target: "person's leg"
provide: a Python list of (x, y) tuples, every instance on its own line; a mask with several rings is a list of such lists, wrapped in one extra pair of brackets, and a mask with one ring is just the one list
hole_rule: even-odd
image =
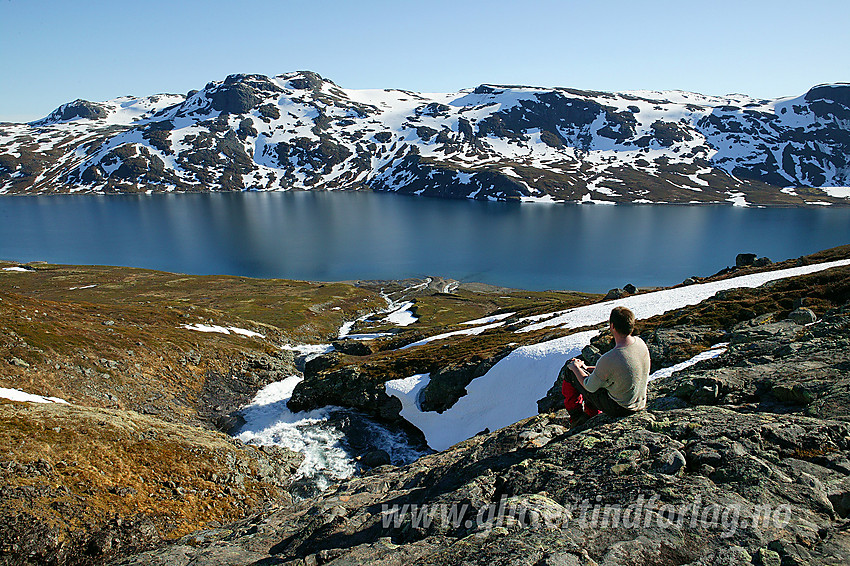
[(564, 407), (569, 412), (571, 426), (577, 426), (588, 419), (584, 412), (583, 398), (580, 392), (577, 390), (571, 377), (575, 378), (573, 372), (565, 365), (562, 369), (559, 376), (562, 382), (561, 389), (564, 400)]
[(612, 400), (605, 389), (600, 389), (592, 393), (587, 391), (571, 371), (572, 377), (571, 384), (579, 393), (582, 397), (584, 402), (585, 412), (588, 416), (594, 416), (600, 412), (603, 412), (609, 415), (618, 417), (625, 416), (633, 413), (619, 405), (616, 401)]
[(588, 417), (593, 417), (603, 412), (594, 404), (593, 399), (588, 398), (584, 405), (584, 412)]
[(564, 407), (570, 412), (577, 410), (581, 410), (582, 408), (583, 399), (581, 394), (569, 380), (563, 379), (561, 390), (564, 398)]

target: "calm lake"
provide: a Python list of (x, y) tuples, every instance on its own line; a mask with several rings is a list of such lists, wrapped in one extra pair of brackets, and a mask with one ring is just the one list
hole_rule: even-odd
[(747, 251), (779, 261), (850, 242), (850, 208), (750, 209), (721, 206), (612, 206), (504, 203), (442, 200), (363, 192), (276, 192), (97, 196), (0, 196), (0, 258), (24, 262), (42, 260), (54, 263), (122, 265), (196, 274), (221, 274), (311, 280), (395, 279), (431, 275), (526, 289), (566, 289), (602, 292), (631, 283), (637, 286), (673, 285), (692, 275), (708, 275), (734, 263), (736, 254)]

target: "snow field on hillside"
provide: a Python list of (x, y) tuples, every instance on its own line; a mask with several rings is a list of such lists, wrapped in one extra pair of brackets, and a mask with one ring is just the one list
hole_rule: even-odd
[(20, 390), (0, 387), (0, 398), (8, 399), (13, 401), (22, 402), (45, 403), (50, 403), (69, 404), (68, 402), (60, 398), (54, 397), (48, 397), (27, 393)]
[(519, 322), (532, 322), (516, 332), (528, 332), (555, 326), (566, 329), (583, 327), (602, 323), (608, 319), (611, 309), (617, 306), (624, 306), (632, 310), (638, 319), (644, 319), (676, 309), (697, 304), (707, 299), (720, 291), (735, 288), (754, 288), (771, 281), (814, 273), (834, 267), (850, 265), (850, 259), (751, 274), (708, 283), (701, 283), (626, 297), (553, 313), (522, 318)]
[(266, 338), (263, 334), (253, 331), (232, 326), (208, 325), (197, 323), (192, 325), (185, 324), (181, 326), (184, 329), (207, 333), (235, 334), (247, 337), (251, 337)]
[[(473, 380), (466, 388), (467, 394), (442, 413), (421, 411), (418, 404), (418, 392), (428, 384), (428, 374), (418, 374), (405, 379), (390, 381), (385, 384), (386, 394), (398, 397), (402, 404), (401, 416), (423, 432), (431, 449), (441, 450), (487, 429), (492, 431), (537, 414), (537, 401), (543, 398), (552, 386), (562, 366), (571, 358), (578, 356), (598, 330), (590, 330), (576, 333), (565, 337), (518, 348), (501, 360), (484, 375)], [(834, 267), (850, 265), (850, 259), (748, 275), (712, 282), (647, 293), (548, 314), (527, 317), (519, 321), (532, 323), (516, 331), (523, 332), (554, 327), (569, 329), (598, 325), (608, 320), (611, 308), (624, 305), (634, 311), (637, 318), (642, 319), (701, 302), (722, 290), (744, 287), (756, 287), (770, 281), (818, 272)], [(430, 341), (464, 333), (459, 331), (425, 339)], [(494, 323), (474, 330), (498, 327), (504, 323)]]

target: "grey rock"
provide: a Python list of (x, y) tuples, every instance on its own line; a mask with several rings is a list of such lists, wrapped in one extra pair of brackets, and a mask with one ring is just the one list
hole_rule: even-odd
[(747, 253), (741, 253), (736, 256), (736, 267), (743, 267), (752, 266), (757, 257), (757, 254)]
[(756, 553), (756, 557), (761, 565), (762, 566), (781, 566), (781, 559), (780, 555), (776, 552), (772, 550), (765, 548), (760, 548)]
[(584, 566), (588, 564), (587, 560), (576, 554), (565, 552), (555, 552), (557, 553), (546, 554), (537, 564), (540, 566)]
[(800, 307), (789, 313), (788, 318), (794, 322), (801, 325), (809, 324), (817, 321), (817, 316), (811, 309), (804, 307)]
[(465, 363), (442, 368), (432, 373), (429, 382), (420, 392), (418, 400), (422, 410), (442, 412), (454, 405), (458, 399), (467, 394), (466, 387), (476, 378), (484, 375), (500, 360), (510, 353), (510, 349), (506, 348), (499, 353), (491, 357), (483, 359), (478, 358)]
[(591, 366), (595, 366), (599, 359), (602, 355), (602, 352), (595, 345), (589, 344), (583, 348), (581, 354), (586, 363)]
[(719, 401), (721, 393), (721, 383), (714, 379), (703, 378), (693, 379), (694, 390), (690, 397), (691, 404), (700, 405), (708, 405), (715, 404)]
[(615, 288), (608, 291), (603, 300), (612, 300), (619, 299), (625, 296), (625, 291), (619, 288)]
[(337, 340), (332, 342), (334, 349), (339, 352), (350, 355), (361, 356), (371, 355), (374, 351), (368, 341), (351, 339), (349, 340)]
[(756, 320), (740, 324), (733, 329), (730, 335), (730, 340), (732, 345), (739, 345), (757, 341), (762, 342), (770, 340), (774, 342), (785, 343), (793, 341), (798, 337), (800, 330), (797, 324), (789, 320), (777, 322), (761, 322)]
[(776, 385), (770, 389), (770, 393), (781, 402), (790, 404), (801, 405), (808, 405), (813, 402), (815, 398), (814, 394), (801, 384), (795, 384), (791, 386), (785, 385)]
[(828, 498), (837, 516), (843, 519), (850, 517), (850, 478), (844, 478), (829, 487), (827, 493)]
[(14, 366), (24, 368), (29, 368), (30, 364), (27, 362), (16, 357), (11, 357), (8, 361), (8, 363)]
[(387, 451), (380, 449), (372, 450), (362, 455), (359, 460), (360, 464), (368, 468), (372, 468), (384, 465), (387, 465), (391, 463), (391, 459), (390, 455)]
[(667, 475), (676, 475), (685, 468), (687, 462), (684, 455), (678, 450), (674, 449), (663, 452), (656, 460), (656, 470), (660, 473)]

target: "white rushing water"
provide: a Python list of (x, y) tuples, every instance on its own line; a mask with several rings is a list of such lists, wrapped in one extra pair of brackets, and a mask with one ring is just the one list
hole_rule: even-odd
[(315, 477), (320, 490), (326, 488), (331, 478), (342, 478), (351, 476), (356, 468), (354, 460), (350, 458), (341, 443), (342, 433), (330, 427), (321, 425), (328, 419), (329, 409), (298, 413), (291, 412), (286, 405), (295, 387), (304, 378), (296, 375), (268, 385), (258, 392), (250, 404), (244, 407), (241, 412), (246, 422), (235, 437), (247, 443), (263, 445), (280, 445), (303, 454), (305, 458), (295, 475), (302, 477)]
[(304, 379), (299, 375), (293, 375), (283, 380), (268, 385), (259, 391), (251, 402), (240, 411), (246, 422), (235, 436), (244, 442), (259, 445), (279, 445), (303, 454), (304, 459), (296, 473), (295, 480), (304, 480), (319, 490), (324, 490), (330, 485), (353, 475), (358, 469), (357, 457), (371, 450), (383, 450), (388, 453), (393, 464), (403, 465), (420, 457), (426, 453), (411, 446), (407, 437), (403, 432), (390, 430), (364, 415), (344, 408), (330, 406), (311, 411), (293, 412), (288, 409), (287, 404), (297, 384)]

